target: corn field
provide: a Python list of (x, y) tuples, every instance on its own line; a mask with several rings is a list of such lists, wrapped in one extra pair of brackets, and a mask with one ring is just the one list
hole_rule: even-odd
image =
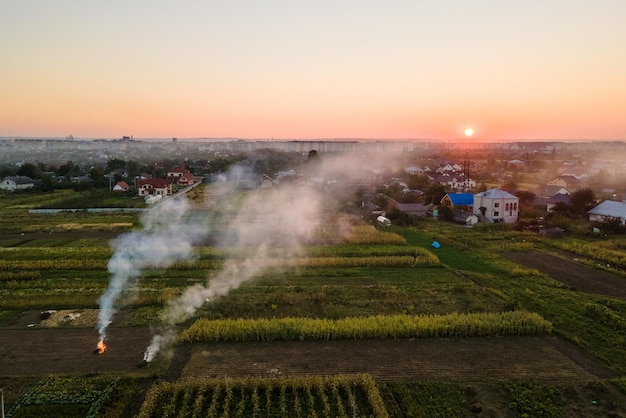
[[(346, 248), (334, 246), (330, 247), (316, 247), (308, 251), (306, 256), (297, 256), (282, 258), (279, 250), (271, 251), (269, 257), (263, 261), (267, 268), (279, 268), (288, 266), (297, 267), (391, 267), (412, 266), (431, 267), (440, 265), (440, 260), (435, 254), (426, 249), (418, 247), (411, 248), (403, 247), (393, 247), (385, 249), (384, 247), (352, 247)], [(223, 251), (211, 253), (203, 251), (198, 259), (191, 261), (183, 261), (174, 263), (169, 269), (173, 270), (214, 270), (222, 267), (227, 253)], [(231, 257), (241, 257), (242, 253), (230, 252)]]
[(538, 314), (524, 311), (508, 311), (493, 313), (480, 313), (414, 316), (410, 315), (380, 315), (365, 317), (350, 317), (336, 320), (293, 317), (274, 319), (227, 319), (217, 320), (199, 319), (180, 334), (179, 339), (184, 342), (220, 342), (329, 340), (342, 339), (374, 339), (452, 337), (517, 336), (540, 335), (550, 333), (553, 325)]
[(389, 417), (377, 387), (369, 375), (356, 376), (336, 376), (332, 377), (308, 376), (285, 378), (271, 378), (211, 379), (203, 382), (185, 383), (161, 383), (153, 387), (148, 393), (138, 415), (139, 418), (168, 417), (281, 417), (287, 418), (306, 417), (333, 418), (339, 417), (348, 418), (354, 415), (361, 417)]
[(7, 281), (28, 281), (37, 280), (41, 279), (41, 273), (38, 271), (22, 271), (18, 272), (0, 271), (0, 282)]
[(368, 225), (362, 225), (354, 227), (346, 239), (349, 244), (379, 244), (402, 245), (406, 245), (406, 239), (398, 234), (390, 232), (378, 230), (374, 226)]
[(102, 270), (107, 268), (108, 260), (78, 259), (69, 259), (65, 260), (59, 259), (46, 259), (44, 260), (0, 260), (0, 271), (13, 270), (96, 270)]
[(622, 269), (626, 269), (626, 253), (624, 250), (622, 241), (612, 240), (614, 241), (596, 242), (585, 242), (581, 241), (558, 243), (558, 245), (561, 249), (605, 263), (612, 267)]

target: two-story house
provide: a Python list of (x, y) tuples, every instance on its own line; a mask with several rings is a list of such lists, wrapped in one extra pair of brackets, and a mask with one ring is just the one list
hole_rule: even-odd
[(474, 195), (473, 209), (474, 213), (494, 223), (500, 222), (513, 223), (517, 222), (519, 215), (519, 198), (507, 192), (500, 189), (495, 188)]

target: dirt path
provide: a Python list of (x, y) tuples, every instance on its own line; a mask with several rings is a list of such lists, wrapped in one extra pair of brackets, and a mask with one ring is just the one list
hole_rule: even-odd
[(550, 254), (542, 251), (534, 251), (530, 252), (523, 252), (505, 253), (501, 256), (508, 260), (527, 267), (533, 268), (565, 284), (574, 290), (619, 298), (626, 298), (626, 279), (609, 273), (580, 264), (574, 258), (563, 255)]

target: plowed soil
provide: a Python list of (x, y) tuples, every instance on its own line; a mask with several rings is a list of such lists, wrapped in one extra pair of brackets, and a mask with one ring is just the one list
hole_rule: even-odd
[(107, 350), (101, 355), (94, 353), (99, 339), (97, 331), (93, 329), (78, 329), (60, 328), (50, 329), (39, 328), (37, 329), (8, 329), (0, 330), (0, 376), (27, 376), (53, 374), (80, 374), (103, 373), (119, 374), (134, 373), (148, 373), (147, 368), (141, 369), (137, 367), (143, 359), (143, 353), (151, 338), (149, 328), (111, 328), (108, 337)]
[(564, 253), (557, 254), (540, 251), (535, 251), (531, 252), (518, 252), (502, 254), (502, 257), (521, 265), (535, 269), (565, 284), (573, 290), (619, 298), (626, 298), (626, 279), (610, 273), (584, 265), (577, 261), (575, 256)]
[(548, 381), (586, 381), (613, 376), (610, 371), (586, 358), (575, 349), (554, 337), (505, 337), (501, 338), (433, 339), (403, 340), (350, 340), (323, 342), (238, 343), (197, 344), (193, 346), (191, 357), (181, 374), (181, 379), (194, 379), (211, 376), (215, 377), (299, 375), (328, 375), (358, 373), (368, 373), (378, 381), (419, 380), (434, 381), (494, 381), (502, 379), (526, 379)]
[[(452, 381), (485, 381), (503, 379), (519, 379), (585, 381), (614, 376), (610, 371), (588, 359), (574, 347), (554, 337), (504, 337), (495, 338), (339, 341), (309, 342), (237, 343), (193, 344), (178, 347), (166, 377), (170, 380), (180, 378), (191, 379), (215, 376), (250, 376), (367, 373), (382, 381), (413, 379)], [(94, 353), (99, 336), (94, 329), (38, 329), (7, 329), (0, 331), (0, 376), (28, 376), (51, 374), (89, 374), (93, 373), (146, 374), (154, 372), (153, 364), (143, 368), (138, 368), (143, 358), (143, 352), (152, 339), (148, 328), (110, 328), (107, 340), (107, 350), (102, 356)]]

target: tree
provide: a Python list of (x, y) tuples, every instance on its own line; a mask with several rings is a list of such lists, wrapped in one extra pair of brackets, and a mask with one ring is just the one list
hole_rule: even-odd
[(406, 179), (406, 183), (408, 188), (412, 189), (417, 190), (422, 190), (428, 186), (429, 182), (429, 177), (426, 175), (409, 175)]
[(50, 192), (50, 193), (54, 192), (55, 188), (55, 180), (51, 175), (47, 174), (42, 176), (41, 183), (41, 190), (44, 192)]
[(108, 187), (109, 185), (109, 180), (104, 176), (104, 172), (103, 168), (99, 167), (92, 167), (89, 172), (89, 176), (94, 182), (93, 181), (93, 186), (97, 188), (100, 187)]
[(573, 217), (573, 210), (572, 206), (566, 203), (562, 202), (557, 202), (551, 210), (551, 213), (558, 215), (562, 217), (566, 217), (570, 218)]
[(626, 227), (623, 223), (622, 218), (616, 217), (606, 217), (603, 221), (594, 223), (594, 227), (599, 227), (602, 231), (606, 233), (625, 234), (626, 232)]
[(441, 220), (450, 222), (454, 220), (454, 215), (453, 210), (449, 206), (441, 205), (438, 208), (438, 219)]
[(591, 209), (595, 204), (596, 200), (594, 192), (589, 188), (584, 188), (572, 193), (570, 196), (571, 198), (571, 204), (573, 215), (581, 218), (586, 216), (587, 211)]
[(110, 172), (117, 169), (124, 168), (126, 167), (126, 161), (121, 159), (115, 158), (107, 160), (106, 168), (107, 172)]
[(536, 196), (534, 193), (527, 191), (521, 190), (517, 190), (514, 194), (519, 200), (520, 206), (531, 206)]
[(393, 183), (387, 187), (380, 190), (380, 192), (397, 201), (401, 201), (403, 197), (403, 192), (402, 187), (399, 183), (395, 182)]
[(68, 180), (69, 180), (71, 176), (80, 172), (80, 168), (71, 161), (67, 161), (67, 163), (60, 166), (59, 167), (59, 176), (63, 176)]
[(24, 163), (17, 171), (17, 175), (22, 176), (26, 176), (32, 179), (39, 179), (42, 177), (42, 173), (39, 167), (31, 163)]
[(518, 186), (516, 178), (517, 178), (516, 174), (514, 172), (513, 176), (507, 179), (502, 186), (502, 189), (507, 190), (515, 190), (519, 187)]
[(128, 173), (130, 178), (132, 178), (136, 176), (140, 173), (141, 165), (140, 163), (134, 160), (130, 160), (127, 162), (125, 167)]
[(444, 186), (440, 184), (431, 184), (426, 190), (424, 195), (425, 203), (428, 204), (430, 203), (438, 205), (441, 200), (446, 194)]

